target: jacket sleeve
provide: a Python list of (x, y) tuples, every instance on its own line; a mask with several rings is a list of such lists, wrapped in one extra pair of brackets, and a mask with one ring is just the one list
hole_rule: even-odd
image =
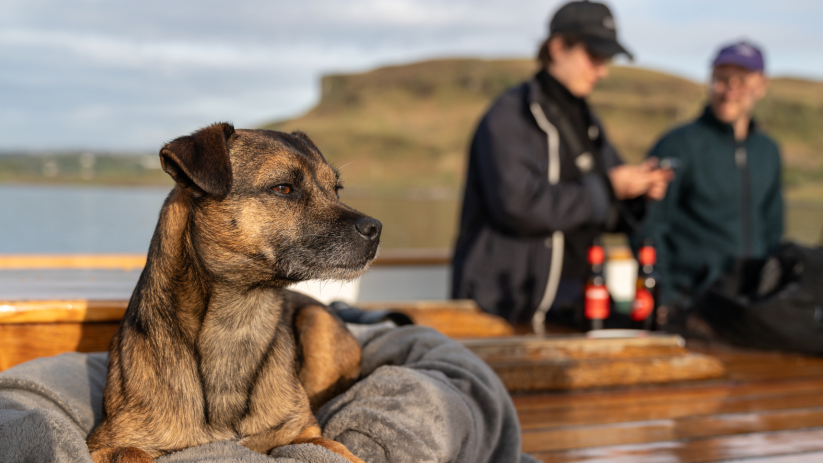
[(666, 237), (669, 233), (672, 218), (671, 215), (675, 210), (688, 175), (689, 169), (683, 144), (672, 137), (665, 137), (650, 151), (649, 156), (655, 156), (659, 159), (670, 158), (676, 158), (680, 160), (682, 168), (675, 172), (675, 178), (669, 185), (665, 196), (661, 201), (650, 204), (648, 214), (639, 232), (631, 237), (632, 245), (636, 252), (645, 238), (651, 238), (656, 251), (657, 259), (656, 270), (660, 278), (661, 290), (661, 305), (673, 302), (677, 296), (670, 279), (671, 254)]
[(598, 174), (587, 175), (580, 181), (563, 181), (551, 186), (547, 178), (548, 156), (546, 136), (525, 113), (514, 108), (499, 107), (504, 103), (499, 102), (480, 124), (472, 144), (472, 160), (475, 164), (485, 206), (491, 221), (496, 228), (515, 235), (535, 235), (546, 234), (556, 231), (569, 231), (587, 223), (604, 223), (608, 216), (610, 204), (609, 187)]
[[(606, 226), (608, 232), (631, 233), (636, 233), (641, 227), (647, 211), (647, 199), (643, 196), (627, 200), (617, 201), (616, 199), (608, 176), (604, 175), (604, 181), (608, 185), (611, 203), (611, 209)], [(596, 120), (596, 122), (602, 135), (603, 144), (601, 150), (601, 155), (604, 169), (607, 173), (611, 168), (624, 164), (616, 149), (610, 142), (600, 122)]]
[(776, 166), (773, 170), (774, 174), (771, 184), (767, 193), (763, 211), (765, 223), (765, 240), (768, 254), (772, 254), (778, 251), (784, 230), (784, 204), (781, 185), (782, 171), (779, 153), (775, 147)]

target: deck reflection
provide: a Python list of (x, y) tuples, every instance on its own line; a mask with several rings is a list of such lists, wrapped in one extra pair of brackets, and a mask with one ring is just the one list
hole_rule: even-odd
[(823, 461), (823, 359), (784, 354), (746, 351), (725, 346), (694, 343), (687, 344), (688, 350), (710, 354), (724, 362), (728, 372), (725, 379), (686, 384), (638, 387), (629, 389), (517, 395), (513, 398), (521, 420), (524, 450), (544, 462), (690, 462), (711, 462), (743, 459), (747, 462), (774, 463)]

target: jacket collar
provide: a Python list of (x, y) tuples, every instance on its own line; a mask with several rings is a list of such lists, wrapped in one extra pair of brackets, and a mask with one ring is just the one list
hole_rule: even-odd
[[(707, 105), (704, 109), (703, 113), (698, 120), (707, 125), (725, 134), (728, 134), (734, 137), (734, 130), (732, 125), (721, 121), (717, 119), (710, 105)], [(751, 119), (749, 123), (747, 138), (751, 136), (758, 128), (758, 125), (754, 119)]]
[(534, 103), (545, 104), (546, 96), (540, 87), (536, 77), (526, 82), (526, 98), (528, 104)]
[[(577, 99), (564, 87), (558, 82), (544, 71), (540, 71), (533, 78), (526, 82), (526, 98), (527, 106), (535, 102), (545, 106), (551, 102), (562, 109), (568, 104), (572, 104), (582, 100), (582, 107), (585, 114), (591, 122), (595, 123), (596, 119), (593, 115), (585, 99)], [(541, 85), (540, 79), (548, 79), (550, 83)], [(546, 87), (556, 90), (551, 94), (547, 94)], [(562, 99), (568, 99), (568, 101), (558, 101)]]
[[(545, 93), (538, 80), (538, 76), (536, 74), (535, 77), (525, 82), (525, 93), (526, 105), (527, 107), (536, 102), (537, 103), (544, 106), (547, 105), (551, 97)], [(590, 122), (598, 128), (601, 134), (603, 133), (602, 121), (593, 113), (584, 98), (585, 106), (585, 110)]]
[(565, 86), (558, 81), (544, 69), (538, 72), (535, 77), (539, 87), (548, 98), (556, 102), (562, 107), (566, 108), (571, 107), (585, 107), (585, 100), (574, 96)]

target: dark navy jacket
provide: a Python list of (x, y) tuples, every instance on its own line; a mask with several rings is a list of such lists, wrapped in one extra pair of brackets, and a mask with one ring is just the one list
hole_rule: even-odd
[(634, 241), (635, 245), (644, 237), (651, 237), (657, 249), (658, 261), (657, 269), (663, 286), (662, 303), (682, 301), (704, 289), (723, 272), (729, 269), (734, 260), (741, 257), (761, 258), (778, 250), (783, 229), (783, 201), (781, 189), (781, 168), (779, 152), (776, 144), (752, 123), (747, 138), (741, 142), (735, 140), (732, 126), (719, 121), (708, 106), (700, 118), (665, 135), (649, 154), (661, 158), (676, 158), (680, 161), (675, 180), (669, 185), (665, 199), (651, 207), (646, 223)]
[[(492, 106), (480, 122), (471, 145), (460, 226), (453, 262), (452, 297), (473, 299), (487, 312), (498, 314), (513, 322), (527, 321), (545, 295), (551, 265), (553, 232), (563, 232), (567, 240), (582, 239), (590, 246), (592, 238), (604, 230), (607, 222), (617, 223), (621, 214), (605, 172), (623, 162), (605, 136), (602, 127), (594, 118), (588, 132), (595, 150), (592, 157), (593, 167), (587, 171), (580, 168), (579, 153), (572, 153), (569, 143), (561, 133), (559, 137), (560, 179), (555, 185), (549, 183), (549, 135), (539, 125), (532, 105), (536, 103), (550, 124), (556, 127), (558, 121), (548, 106), (551, 102), (537, 80), (533, 79), (503, 94)], [(564, 256), (585, 267), (585, 255)], [(645, 207), (634, 205), (635, 215), (641, 215)]]

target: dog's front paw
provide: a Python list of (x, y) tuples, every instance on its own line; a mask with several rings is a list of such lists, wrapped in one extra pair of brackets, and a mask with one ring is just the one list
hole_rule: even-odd
[(319, 426), (314, 425), (309, 427), (302, 431), (300, 435), (291, 444), (311, 444), (321, 446), (343, 457), (352, 463), (366, 463), (350, 452), (344, 445), (340, 443), (322, 436)]
[(134, 447), (120, 447), (116, 448), (104, 448), (91, 452), (92, 460), (96, 463), (154, 463), (154, 459), (149, 454), (142, 450)]

